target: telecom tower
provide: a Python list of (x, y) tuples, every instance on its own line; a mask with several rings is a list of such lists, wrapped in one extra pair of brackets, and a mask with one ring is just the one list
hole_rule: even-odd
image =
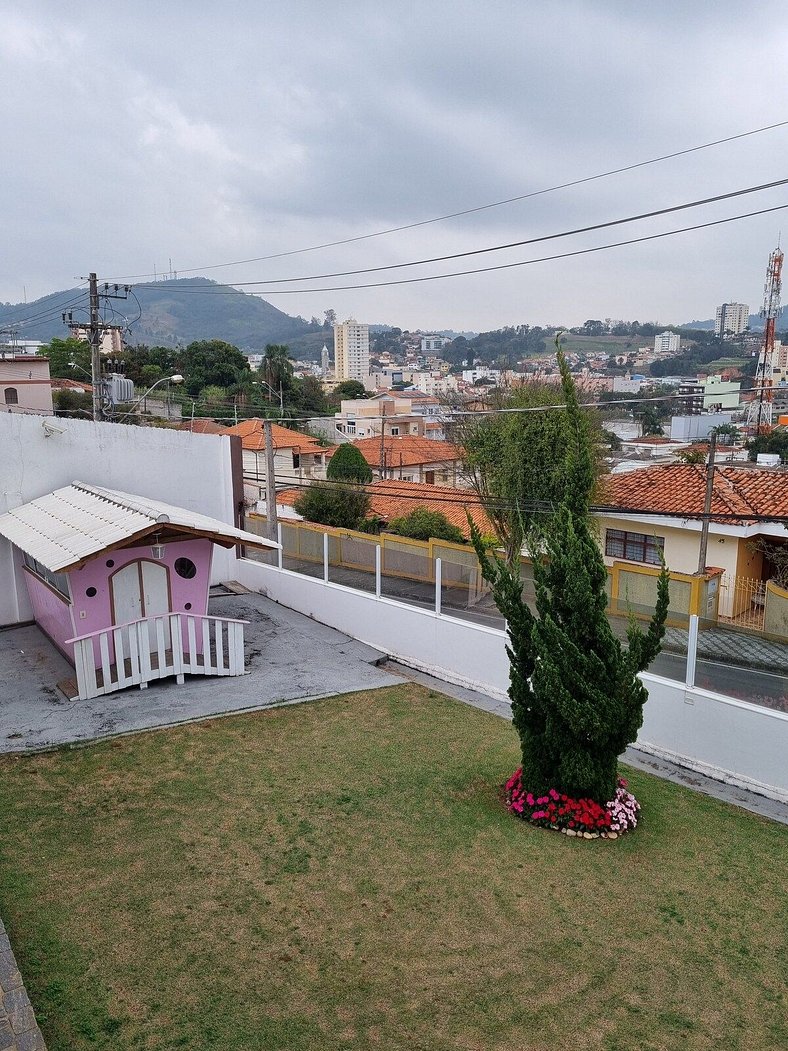
[(747, 424), (755, 427), (757, 433), (761, 428), (772, 424), (772, 384), (776, 320), (781, 310), (781, 274), (784, 255), (779, 246), (769, 257), (765, 284), (763, 305), (760, 314), (765, 319), (763, 344), (759, 356), (754, 383), (755, 397), (748, 407)]

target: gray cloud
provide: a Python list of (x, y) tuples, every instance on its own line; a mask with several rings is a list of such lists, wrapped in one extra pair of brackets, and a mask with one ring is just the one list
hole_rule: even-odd
[[(17, 300), (64, 287), (92, 268), (111, 278), (166, 268), (170, 256), (178, 269), (292, 250), (498, 200), (787, 118), (786, 85), (778, 70), (788, 34), (777, 3), (716, 4), (713, 17), (700, 5), (519, 4), (512, 2), (369, 2), (205, 5), (175, 1), (117, 9), (86, 2), (71, 16), (60, 3), (0, 4), (0, 111), (7, 154), (1, 189), (5, 248), (0, 259), (0, 299)], [(672, 321), (712, 315), (715, 304), (731, 296), (757, 306), (767, 256), (784, 221), (781, 214), (572, 260), (417, 286), (266, 297), (286, 311), (311, 316), (330, 306), (365, 319), (425, 327), (482, 328), (525, 321), (575, 323), (593, 315)], [(215, 278), (239, 281), (374, 266), (553, 232), (785, 176), (788, 129), (461, 219), (330, 250), (209, 272)], [(690, 223), (685, 215), (556, 244), (558, 252)], [(776, 191), (692, 213), (697, 222), (788, 201), (788, 193)], [(489, 258), (490, 264), (549, 252), (521, 250)]]

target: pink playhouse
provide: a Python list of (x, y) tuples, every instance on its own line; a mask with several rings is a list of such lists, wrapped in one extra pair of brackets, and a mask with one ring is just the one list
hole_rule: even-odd
[(0, 532), (21, 551), (26, 583), (37, 624), (75, 667), (75, 694), (83, 699), (135, 685), (144, 688), (153, 679), (175, 676), (182, 683), (185, 675), (238, 675), (244, 672), (243, 621), (208, 616), (208, 601), (213, 545), (277, 548), (277, 544), (204, 515), (155, 500), (76, 482), (0, 516)]

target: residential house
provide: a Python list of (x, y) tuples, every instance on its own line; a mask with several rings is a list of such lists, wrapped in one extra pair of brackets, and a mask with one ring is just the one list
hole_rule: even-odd
[(462, 487), (466, 484), (462, 461), (462, 450), (457, 446), (447, 442), (415, 436), (400, 436), (387, 434), (383, 437), (375, 437), (356, 440), (353, 444), (360, 451), (371, 468), (375, 477), (422, 483), (429, 485)]
[[(599, 514), (600, 538), (607, 565), (620, 560), (659, 567), (662, 557), (671, 571), (695, 575), (698, 569), (702, 520), (707, 482), (707, 466), (673, 463), (609, 476), (605, 481), (604, 503), (617, 509)], [(764, 554), (753, 547), (753, 542), (763, 539), (778, 546), (788, 544), (788, 530), (783, 523), (757, 521), (757, 516), (788, 517), (788, 469), (722, 465), (714, 468), (711, 510), (706, 565), (721, 572), (720, 614), (735, 619), (755, 605), (762, 605), (767, 583), (773, 576), (774, 568)]]
[[(272, 423), (271, 428), (274, 450), (274, 471), (277, 485), (296, 482), (305, 483), (326, 477), (326, 456), (328, 449), (312, 436)], [(241, 437), (245, 492), (248, 499), (257, 501), (262, 486), (266, 485), (266, 443), (264, 421), (256, 417), (225, 429), (223, 433)]]
[(423, 436), (425, 432), (425, 413), (414, 412), (412, 400), (391, 392), (382, 392), (374, 397), (341, 401), (340, 412), (336, 413), (333, 422), (333, 427), (338, 435), (337, 441), (348, 436), (351, 440), (378, 435), (385, 429), (385, 434)]
[(53, 415), (52, 389), (50, 385), (49, 358), (24, 354), (5, 353), (0, 356), (0, 411), (7, 412)]

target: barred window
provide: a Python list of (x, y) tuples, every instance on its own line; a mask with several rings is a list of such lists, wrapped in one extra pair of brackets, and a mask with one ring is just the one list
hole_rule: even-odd
[(615, 529), (606, 529), (605, 555), (615, 558), (657, 565), (661, 564), (664, 548), (664, 538), (651, 535), (631, 532)]

